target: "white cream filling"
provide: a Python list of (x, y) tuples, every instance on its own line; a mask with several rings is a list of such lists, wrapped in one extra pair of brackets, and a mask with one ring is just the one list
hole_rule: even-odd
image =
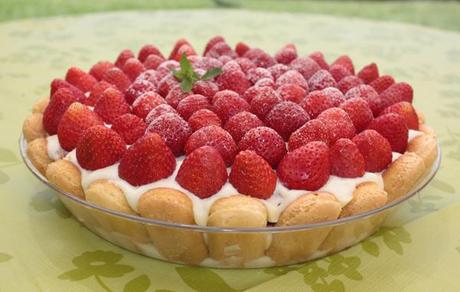
[(57, 135), (47, 136), (47, 151), (48, 155), (51, 159), (55, 161), (63, 158), (67, 153), (60, 145)]
[[(184, 157), (178, 157), (176, 161), (176, 168), (172, 175), (167, 178), (156, 181), (139, 187), (133, 186), (119, 177), (118, 172), (118, 168), (119, 162), (105, 168), (91, 171), (82, 168), (79, 164), (76, 157), (76, 151), (73, 150), (65, 157), (80, 169), (81, 173), (83, 190), (86, 190), (92, 182), (99, 180), (107, 180), (117, 185), (124, 193), (130, 206), (134, 211), (138, 212), (138, 202), (143, 193), (149, 190), (156, 188), (164, 187), (176, 189), (187, 195), (192, 200), (194, 216), (196, 224), (204, 226), (207, 225), (208, 215), (210, 208), (216, 200), (233, 195), (238, 194), (238, 192), (229, 181), (226, 182), (220, 191), (208, 198), (202, 199), (180, 186), (175, 180), (178, 171), (183, 161)], [(354, 178), (344, 178), (331, 175), (325, 185), (316, 192), (327, 192), (333, 194), (343, 207), (351, 201), (353, 192), (360, 183), (368, 181), (374, 182), (383, 189), (383, 184), (382, 173), (376, 173), (366, 172), (362, 177)], [(303, 190), (288, 189), (278, 179), (274, 194), (267, 200), (259, 200), (267, 207), (268, 215), (268, 221), (274, 223), (278, 221), (280, 215), (285, 208), (303, 194), (313, 193), (311, 191)], [(50, 136), (48, 150), (51, 158), (58, 156), (60, 146), (56, 146), (59, 142), (56, 137)], [(409, 130), (409, 141), (423, 133), (418, 131)], [(394, 152), (392, 154), (392, 161), (396, 160), (402, 154)]]

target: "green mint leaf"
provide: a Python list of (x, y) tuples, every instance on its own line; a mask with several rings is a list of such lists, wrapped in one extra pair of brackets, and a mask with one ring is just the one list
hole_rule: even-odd
[(184, 76), (182, 71), (178, 71), (173, 69), (172, 72), (175, 77), (180, 80), (184, 79)]
[(217, 67), (209, 70), (202, 76), (201, 77), (202, 80), (209, 80), (217, 76), (222, 73), (222, 69)]
[(180, 84), (180, 89), (181, 87), (182, 91), (186, 92), (190, 92), (192, 90), (193, 84), (192, 80), (188, 79), (183, 79)]
[(182, 71), (184, 75), (189, 76), (191, 76), (193, 73), (193, 69), (190, 62), (189, 62), (185, 53), (183, 53), (181, 57), (180, 62), (181, 71)]

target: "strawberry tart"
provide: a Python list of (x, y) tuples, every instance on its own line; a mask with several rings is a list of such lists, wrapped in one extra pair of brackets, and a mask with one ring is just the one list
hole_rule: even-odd
[[(123, 50), (114, 61), (99, 61), (87, 72), (77, 67), (69, 68), (64, 79), (53, 79), (49, 96), (37, 101), (23, 126), (23, 135), (27, 142), (27, 157), (52, 185), (80, 199), (111, 210), (141, 217), (182, 224), (217, 227), (273, 227), (312, 224), (352, 216), (382, 207), (405, 196), (430, 171), (438, 155), (436, 136), (413, 106), (413, 89), (408, 83), (395, 81), (390, 75), (380, 75), (377, 65), (372, 63), (356, 71), (351, 58), (344, 54), (329, 64), (320, 51), (300, 56), (294, 44), (287, 44), (274, 55), (240, 42), (232, 49), (220, 35), (210, 39), (201, 57), (187, 40), (179, 39), (167, 57), (154, 45), (144, 45), (136, 55), (130, 50)], [(152, 244), (160, 256), (171, 261), (197, 264), (210, 260), (242, 266), (260, 258), (268, 258), (275, 264), (288, 264), (312, 258), (319, 252), (327, 253), (347, 247), (341, 226), (294, 233), (242, 234), (201, 233), (140, 224), (99, 214), (93, 217), (106, 229), (125, 234), (137, 242)], [(376, 230), (376, 226), (368, 227), (368, 234)]]

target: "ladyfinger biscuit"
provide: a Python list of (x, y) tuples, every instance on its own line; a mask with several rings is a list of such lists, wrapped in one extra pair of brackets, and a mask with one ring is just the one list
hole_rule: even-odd
[(383, 173), (384, 188), (388, 195), (388, 202), (390, 202), (401, 197), (410, 191), (424, 174), (426, 169), (423, 159), (413, 152), (406, 152), (393, 162)]
[(420, 131), (426, 134), (435, 136), (435, 134), (434, 130), (430, 127), (424, 124), (420, 124), (419, 127), (419, 131)]
[(408, 144), (407, 151), (415, 153), (422, 158), (427, 168), (430, 168), (438, 155), (437, 150), (437, 144), (436, 139), (433, 135), (424, 134), (416, 137)]
[[(136, 213), (131, 209), (122, 190), (114, 184), (106, 180), (98, 180), (91, 183), (85, 191), (86, 200), (98, 206), (104, 207), (108, 209), (132, 215), (136, 215)], [(93, 215), (99, 222), (102, 227), (107, 231), (113, 231), (124, 235), (131, 239), (135, 242), (142, 243), (148, 242), (148, 235), (144, 226), (138, 223), (125, 219), (120, 218), (101, 212), (95, 212)]]
[[(366, 237), (375, 231), (376, 227), (372, 218), (366, 218), (347, 223), (334, 227), (325, 240), (321, 245), (320, 250), (331, 252), (335, 252), (343, 249), (357, 242)], [(384, 206), (387, 201), (387, 195), (385, 191), (379, 188), (377, 184), (373, 182), (364, 182), (357, 186), (353, 193), (353, 198), (348, 204), (343, 207), (339, 217), (342, 218), (362, 213)]]
[(41, 174), (45, 175), (47, 166), (53, 161), (48, 155), (47, 146), (47, 140), (44, 138), (38, 138), (28, 143), (27, 150), (27, 155), (29, 159), (35, 167)]
[[(241, 266), (245, 263), (263, 256), (270, 240), (266, 234), (257, 234), (241, 233), (237, 234), (211, 233), (208, 234), (208, 246), (210, 258), (217, 260), (233, 266)], [(252, 197), (241, 195), (236, 195), (219, 199), (213, 204), (210, 210), (208, 220), (208, 226), (221, 227), (266, 227), (267, 221), (267, 211), (265, 206), (260, 202)]]
[(41, 138), (46, 136), (46, 132), (43, 127), (42, 121), (44, 116), (40, 113), (33, 113), (27, 117), (23, 124), (23, 126), (22, 130), (25, 138), (27, 142), (29, 142), (38, 138)]
[[(272, 243), (266, 254), (278, 264), (286, 264), (298, 262), (308, 259), (312, 257), (331, 230), (331, 226), (330, 227), (318, 228), (306, 231), (298, 231), (278, 233), (273, 234)], [(337, 219), (341, 211), (340, 204), (333, 195), (326, 193), (309, 193), (301, 196), (288, 206), (282, 213), (276, 226), (286, 226), (301, 225), (328, 221)]]
[[(170, 227), (161, 227), (153, 225), (147, 228), (152, 242), (161, 255), (170, 260), (193, 264), (199, 264), (203, 259), (207, 257), (208, 252), (204, 242), (203, 235), (198, 232), (178, 229)], [(192, 201), (184, 194), (177, 190), (169, 188), (157, 188), (145, 192), (140, 198), (138, 207), (140, 215), (147, 218), (157, 219), (163, 221), (186, 224), (195, 224)]]
[(43, 113), (45, 110), (49, 102), (49, 97), (41, 97), (43, 98), (39, 98), (33, 105), (32, 109), (32, 113)]
[(77, 197), (84, 200), (85, 196), (83, 189), (81, 185), (81, 174), (79, 169), (74, 165), (70, 161), (61, 159), (56, 161), (49, 164), (46, 170), (46, 176), (49, 182), (53, 185), (60, 189)]

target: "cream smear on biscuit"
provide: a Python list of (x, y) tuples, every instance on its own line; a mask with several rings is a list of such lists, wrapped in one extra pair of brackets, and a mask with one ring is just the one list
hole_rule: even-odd
[[(133, 186), (119, 177), (118, 172), (118, 167), (119, 163), (114, 164), (105, 168), (91, 171), (82, 168), (79, 164), (76, 157), (76, 151), (74, 150), (66, 155), (65, 159), (69, 160), (80, 169), (81, 173), (83, 190), (86, 190), (92, 182), (99, 180), (107, 180), (115, 184), (123, 191), (130, 206), (134, 210), (138, 213), (138, 202), (143, 193), (149, 190), (157, 188), (172, 188), (180, 191), (187, 195), (192, 201), (195, 221), (198, 225), (207, 225), (208, 215), (210, 208), (216, 200), (233, 195), (238, 194), (238, 192), (228, 180), (220, 191), (208, 198), (201, 199), (179, 185), (175, 180), (175, 178), (184, 158), (183, 156), (176, 158), (176, 168), (172, 175), (167, 178), (148, 184), (139, 187)], [(315, 192), (327, 192), (333, 194), (343, 207), (351, 201), (353, 192), (358, 184), (365, 182), (373, 182), (383, 189), (383, 184), (382, 173), (374, 173), (366, 172), (362, 177), (356, 178), (344, 178), (331, 175), (325, 185)], [(304, 194), (312, 193), (312, 191), (288, 189), (278, 179), (274, 194), (268, 200), (259, 200), (267, 207), (268, 215), (268, 221), (273, 223), (277, 222), (282, 211), (291, 203)], [(54, 136), (48, 137), (48, 152), (51, 158), (60, 156), (61, 150), (57, 147), (55, 143), (59, 144), (57, 138), (49, 138)], [(413, 130), (409, 130), (409, 142), (423, 132)], [(396, 160), (401, 154), (393, 152), (392, 161)]]

